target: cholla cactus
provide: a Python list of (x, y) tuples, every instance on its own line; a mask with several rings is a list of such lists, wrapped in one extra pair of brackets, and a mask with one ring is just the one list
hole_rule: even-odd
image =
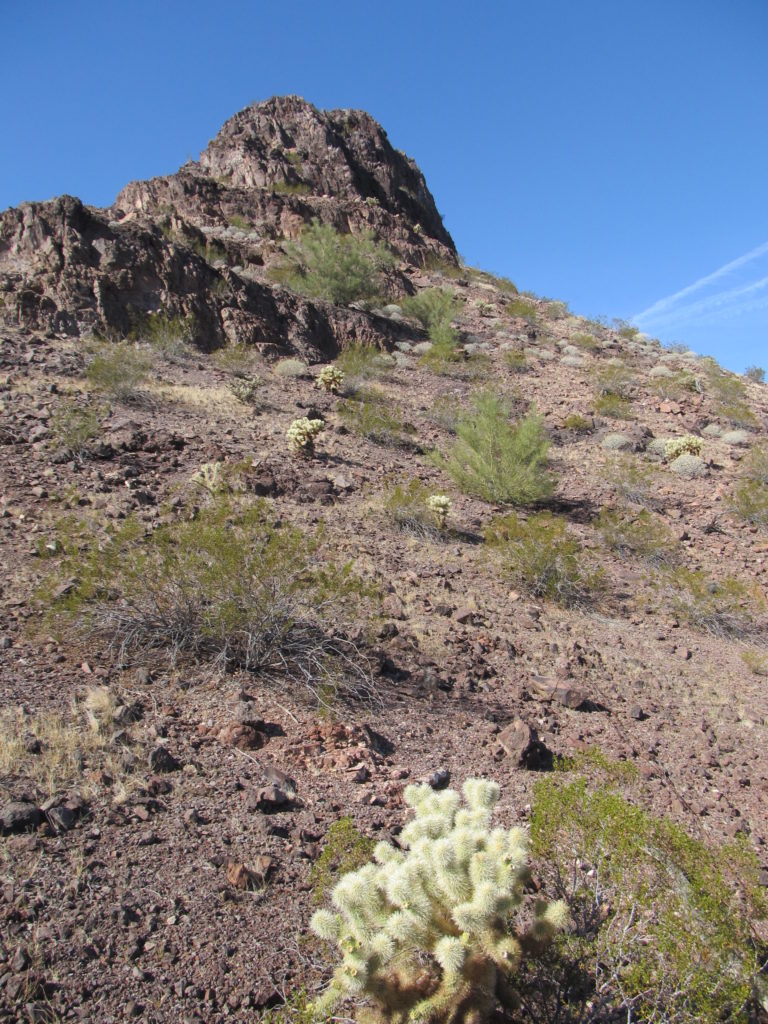
[(212, 495), (219, 493), (224, 487), (221, 477), (221, 472), (222, 462), (216, 462), (206, 463), (202, 464), (197, 472), (190, 478), (192, 483), (194, 483), (206, 490)]
[(673, 438), (666, 441), (664, 450), (665, 458), (670, 462), (675, 460), (681, 455), (686, 454), (700, 456), (703, 450), (703, 443), (702, 439), (691, 434), (687, 434), (677, 438)]
[(499, 797), (499, 786), (483, 779), (470, 779), (462, 786), (466, 806), (455, 791), (434, 792), (428, 785), (407, 786), (403, 798), (415, 811), (415, 818), (403, 829), (399, 842), (407, 849), (399, 850), (382, 841), (374, 849), (375, 862), (342, 877), (331, 895), (338, 913), (320, 909), (312, 918), (311, 927), (321, 938), (336, 942), (344, 956), (326, 993), (314, 1004), (318, 1014), (327, 1014), (344, 998), (365, 997), (378, 1007), (377, 1020), (403, 1024), (483, 1024), (498, 1004), (515, 1006), (516, 994), (510, 980), (523, 949), (536, 951), (568, 922), (565, 904), (536, 901), (529, 928), (513, 927), (511, 919), (520, 906), (527, 876), (527, 836), (523, 829), (490, 828), (491, 813)]
[(310, 457), (314, 454), (314, 441), (318, 434), (323, 430), (325, 425), (323, 420), (301, 417), (291, 423), (286, 435), (288, 440), (289, 446), (294, 454)]
[(445, 528), (447, 516), (451, 507), (451, 502), (449, 496), (438, 494), (428, 496), (425, 503), (430, 512), (434, 514), (437, 520), (438, 526), (441, 530)]
[(337, 394), (344, 381), (344, 373), (337, 367), (328, 365), (324, 367), (318, 376), (317, 380), (318, 386), (329, 393)]

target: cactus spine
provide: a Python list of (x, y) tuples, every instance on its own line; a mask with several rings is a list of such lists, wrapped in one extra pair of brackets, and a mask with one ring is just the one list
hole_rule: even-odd
[(374, 1019), (399, 1024), (483, 1024), (498, 1004), (514, 1005), (515, 992), (510, 980), (524, 947), (535, 949), (545, 944), (567, 921), (566, 905), (537, 903), (528, 929), (513, 927), (512, 918), (521, 905), (527, 873), (527, 834), (521, 829), (490, 828), (491, 814), (500, 794), (497, 784), (473, 778), (463, 784), (465, 806), (455, 791), (434, 792), (428, 785), (407, 786), (404, 797), (416, 814), (401, 834), (402, 851), (382, 842), (374, 850), (375, 863), (343, 876), (331, 895), (337, 913), (322, 909), (313, 916), (310, 927), (322, 938), (336, 942), (343, 956), (329, 988), (315, 1005), (318, 1013), (329, 1013), (340, 1000), (363, 997), (376, 1005)]

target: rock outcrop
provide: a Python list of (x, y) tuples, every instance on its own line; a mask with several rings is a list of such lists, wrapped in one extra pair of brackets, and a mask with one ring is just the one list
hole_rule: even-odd
[(350, 234), (372, 233), (390, 247), (401, 261), (391, 280), (394, 291), (409, 292), (408, 270), (431, 260), (456, 261), (455, 249), (416, 163), (392, 148), (382, 127), (362, 111), (322, 112), (297, 97), (282, 97), (246, 108), (229, 120), (196, 162), (185, 165), (176, 174), (127, 185), (110, 209), (94, 209), (69, 196), (38, 203), (26, 203), (0, 214), (0, 319), (23, 327), (71, 336), (107, 328), (120, 334), (136, 330), (148, 314), (195, 319), (197, 345), (210, 350), (230, 341), (257, 345), (264, 351), (295, 351), (311, 358), (332, 355), (347, 339), (386, 344), (397, 340), (401, 328), (385, 319), (299, 297), (269, 280), (268, 268), (281, 258), (284, 241), (298, 238), (304, 225), (316, 219)]

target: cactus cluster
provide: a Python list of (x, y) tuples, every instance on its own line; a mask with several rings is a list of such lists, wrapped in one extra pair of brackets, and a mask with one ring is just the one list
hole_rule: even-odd
[(685, 454), (696, 456), (700, 456), (703, 450), (703, 443), (702, 439), (691, 434), (687, 434), (677, 438), (672, 438), (666, 441), (664, 448), (664, 454), (667, 461), (672, 462), (680, 456)]
[(343, 876), (331, 895), (337, 911), (320, 910), (312, 917), (311, 929), (322, 938), (337, 943), (343, 958), (328, 989), (314, 1005), (319, 1015), (330, 1013), (339, 1001), (350, 997), (374, 1003), (373, 1019), (398, 1024), (484, 1024), (498, 1006), (516, 1006), (517, 996), (511, 979), (522, 952), (539, 951), (568, 920), (565, 904), (535, 901), (527, 926), (512, 920), (523, 902), (523, 888), (528, 878), (527, 835), (523, 829), (490, 828), (490, 819), (500, 791), (494, 782), (472, 778), (463, 785), (464, 804), (456, 791), (435, 792), (427, 785), (407, 786), (403, 797), (416, 813), (400, 835), (401, 850), (381, 841), (374, 850), (374, 862)]
[(329, 365), (324, 367), (319, 374), (317, 380), (318, 386), (327, 392), (335, 394), (339, 391), (344, 381), (344, 375), (342, 370), (337, 367)]
[(428, 509), (436, 518), (438, 526), (441, 530), (445, 528), (447, 516), (451, 506), (451, 502), (448, 496), (440, 494), (436, 494), (428, 497), (425, 502)]
[(320, 419), (310, 419), (306, 417), (301, 417), (291, 423), (286, 435), (290, 449), (295, 454), (310, 457), (314, 454), (314, 440), (324, 428), (324, 421)]

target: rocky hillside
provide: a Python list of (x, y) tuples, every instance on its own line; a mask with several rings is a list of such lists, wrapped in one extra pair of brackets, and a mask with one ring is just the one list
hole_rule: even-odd
[[(291, 96), (250, 107), (230, 120), (198, 160), (172, 176), (126, 186), (110, 210), (92, 210), (70, 196), (3, 212), (0, 239), (0, 553), (6, 570), (0, 583), (0, 1020), (155, 1021), (302, 1020), (305, 996), (323, 988), (337, 959), (332, 948), (308, 936), (308, 921), (342, 870), (365, 861), (378, 840), (396, 841), (405, 820), (404, 787), (424, 781), (436, 790), (482, 775), (501, 784), (500, 823), (533, 829), (535, 844), (526, 907), (572, 878), (569, 940), (589, 967), (578, 974), (522, 963), (524, 1010), (497, 1010), (497, 1020), (601, 1021), (632, 1020), (761, 1020), (752, 980), (767, 940), (759, 909), (768, 883), (768, 610), (768, 388), (686, 351), (669, 351), (625, 325), (582, 320), (560, 302), (518, 293), (512, 282), (460, 265), (421, 174), (364, 112), (322, 112)], [(379, 272), (380, 297), (345, 304), (318, 297), (311, 278), (285, 272), (317, 222), (341, 233), (348, 253), (370, 233), (393, 254)], [(290, 444), (302, 419), (319, 425), (312, 445)], [(546, 822), (563, 829), (550, 847)]]

